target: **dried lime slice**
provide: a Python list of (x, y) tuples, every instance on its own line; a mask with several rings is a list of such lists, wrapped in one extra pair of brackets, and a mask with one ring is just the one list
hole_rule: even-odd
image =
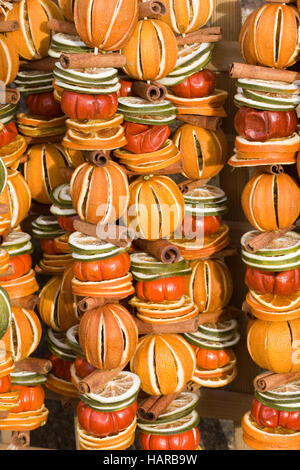
[(97, 393), (88, 393), (80, 396), (80, 399), (93, 408), (102, 411), (114, 411), (125, 408), (135, 401), (140, 387), (140, 378), (134, 373), (126, 371), (121, 371), (118, 376), (106, 384), (101, 392)]
[(193, 428), (198, 425), (199, 421), (199, 416), (197, 411), (193, 410), (190, 414), (170, 422), (169, 421), (164, 423), (156, 422), (152, 424), (138, 423), (139, 430), (145, 433), (162, 435), (166, 435), (179, 434), (187, 431)]

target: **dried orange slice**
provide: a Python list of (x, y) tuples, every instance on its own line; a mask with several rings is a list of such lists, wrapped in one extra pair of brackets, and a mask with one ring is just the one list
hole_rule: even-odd
[(0, 378), (4, 377), (14, 371), (14, 363), (12, 355), (12, 352), (2, 349), (0, 349)]
[(15, 391), (3, 393), (0, 393), (0, 411), (7, 411), (17, 407), (19, 403), (19, 398), (20, 392), (16, 390)]
[[(7, 270), (9, 266), (9, 258), (10, 258), (9, 254), (5, 249), (1, 248), (0, 249), (0, 274), (5, 273)], [(1, 276), (0, 278), (0, 284), (1, 282)]]
[(187, 114), (209, 116), (227, 117), (227, 113), (223, 107), (191, 107), (177, 106), (176, 109), (176, 113), (179, 114)]
[(123, 114), (116, 113), (111, 119), (86, 120), (81, 120), (68, 118), (66, 121), (66, 124), (69, 129), (75, 130), (87, 133), (96, 132), (103, 129), (116, 127), (123, 123), (124, 118)]
[(115, 450), (129, 447), (133, 441), (135, 433), (137, 420), (136, 417), (127, 429), (116, 434), (102, 438), (92, 435), (88, 433), (77, 423), (76, 430), (80, 444), (84, 449), (93, 450), (100, 450), (115, 449)]
[(7, 167), (9, 167), (18, 161), (19, 158), (23, 155), (26, 150), (27, 146), (26, 141), (24, 137), (20, 135), (16, 135), (18, 136), (11, 142), (7, 145), (4, 146), (0, 148), (0, 156)]
[(258, 303), (271, 310), (282, 311), (287, 311), (295, 309), (300, 307), (300, 291), (294, 293), (286, 296), (279, 295), (271, 293), (261, 294), (257, 293), (254, 291), (250, 290), (250, 294)]
[(118, 278), (106, 281), (94, 282), (82, 282), (73, 277), (72, 284), (72, 290), (74, 295), (83, 296), (105, 297), (114, 298), (124, 298), (134, 293), (135, 290), (132, 284), (132, 273), (127, 273), (124, 277)]
[(112, 150), (123, 146), (127, 143), (126, 139), (124, 135), (124, 130), (122, 126), (119, 126), (118, 132), (113, 136), (107, 137), (99, 136), (98, 138), (97, 134), (90, 135), (88, 134), (84, 134), (80, 135), (69, 129), (64, 137), (62, 141), (62, 145), (67, 148), (83, 150), (95, 150), (99, 149), (106, 150)]
[(1, 340), (5, 349), (12, 352), (14, 360), (17, 361), (31, 355), (37, 347), (41, 338), (42, 330), (40, 320), (34, 311), (22, 308), (12, 307), (12, 316), (9, 328)]
[(10, 412), (5, 419), (0, 419), (0, 430), (22, 431), (26, 431), (33, 430), (37, 428), (46, 424), (49, 412), (44, 403), (39, 410), (23, 412), (16, 413)]
[(219, 107), (223, 105), (225, 101), (228, 96), (228, 92), (220, 89), (216, 89), (211, 95), (201, 98), (185, 98), (168, 93), (165, 98), (170, 101), (176, 106), (193, 107), (197, 108), (206, 107)]
[(145, 175), (158, 170), (166, 168), (174, 164), (180, 160), (181, 159), (181, 155), (179, 151), (177, 151), (177, 153), (172, 157), (156, 163), (155, 162), (146, 164), (135, 165), (129, 164), (121, 160), (119, 162), (127, 167), (127, 169), (141, 175), (145, 173)]
[(280, 311), (274, 309), (276, 308), (269, 308), (262, 305), (257, 302), (252, 296), (250, 292), (246, 295), (246, 300), (251, 309), (251, 313), (257, 318), (261, 320), (270, 321), (281, 321), (292, 320), (300, 318), (300, 308), (298, 307), (292, 310), (288, 310)]
[(180, 241), (176, 239), (172, 239), (171, 242), (178, 247), (183, 258), (187, 260), (194, 260), (203, 258), (211, 255), (221, 250), (227, 246), (230, 242), (229, 233), (229, 227), (225, 224), (221, 224), (219, 230), (214, 234), (210, 236), (203, 237), (202, 239)]
[(233, 368), (225, 372), (222, 375), (213, 377), (199, 377), (199, 376), (195, 374), (191, 380), (199, 385), (210, 388), (216, 388), (225, 386), (232, 382), (236, 377), (237, 375), (237, 369), (238, 368), (234, 367)]
[(289, 430), (285, 430), (279, 427), (275, 428), (269, 428), (258, 425), (251, 417), (250, 412), (247, 412), (242, 418), (243, 439), (248, 446), (256, 450), (300, 450), (300, 432), (297, 432)]
[(67, 118), (65, 115), (49, 119), (35, 116), (36, 115), (31, 115), (27, 113), (21, 113), (17, 115), (17, 124), (20, 125), (36, 127), (43, 127), (47, 128), (54, 127), (54, 128), (58, 127), (65, 126), (65, 122)]
[(69, 235), (69, 233), (68, 233), (54, 239), (54, 243), (56, 250), (60, 251), (62, 254), (65, 253), (71, 253), (71, 250), (68, 243)]
[(47, 376), (47, 381), (44, 383), (45, 387), (52, 391), (61, 395), (65, 395), (73, 398), (77, 398), (78, 396), (78, 391), (77, 389), (72, 382), (67, 381), (57, 377), (51, 373)]
[(24, 297), (30, 295), (39, 290), (39, 287), (36, 280), (35, 276), (35, 272), (31, 269), (28, 273), (18, 278), (12, 280), (6, 281), (2, 281), (0, 277), (0, 284), (7, 292), (12, 299), (17, 298)]
[(178, 151), (177, 147), (174, 144), (171, 139), (167, 139), (163, 147), (158, 150), (152, 152), (136, 154), (132, 153), (125, 149), (119, 149), (114, 151), (114, 155), (118, 158), (131, 163), (144, 163), (153, 161), (157, 161), (162, 158), (165, 158), (169, 156), (173, 156), (176, 150)]
[(235, 167), (243, 167), (264, 165), (281, 164), (294, 164), (296, 161), (296, 157), (294, 153), (288, 155), (284, 153), (278, 154), (271, 153), (262, 158), (257, 158), (256, 159), (257, 155), (253, 158), (252, 154), (244, 154), (240, 152), (232, 156), (227, 162), (230, 166)]
[(283, 153), (296, 152), (300, 150), (300, 137), (296, 133), (291, 136), (287, 138), (277, 139), (271, 139), (264, 142), (249, 141), (241, 136), (237, 136), (235, 140), (235, 148), (240, 152), (253, 154), (258, 153), (266, 154), (267, 153), (274, 152), (275, 154), (283, 152)]

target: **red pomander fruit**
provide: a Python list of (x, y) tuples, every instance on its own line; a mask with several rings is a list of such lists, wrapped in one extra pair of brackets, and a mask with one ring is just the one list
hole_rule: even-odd
[(295, 110), (285, 111), (276, 111), (258, 110), (246, 107), (241, 107), (235, 115), (234, 124), (236, 132), (242, 137), (251, 141), (259, 141), (263, 142), (270, 139), (281, 138), (287, 137), (293, 134), (297, 128), (297, 116)]
[(200, 98), (211, 95), (214, 90), (216, 85), (215, 74), (207, 69), (202, 70), (202, 71), (195, 73), (187, 78), (182, 82), (178, 84), (171, 87), (172, 92), (176, 95), (180, 97), (187, 98)]

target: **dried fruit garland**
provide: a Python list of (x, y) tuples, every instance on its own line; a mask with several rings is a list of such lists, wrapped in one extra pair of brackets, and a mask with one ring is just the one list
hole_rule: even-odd
[[(245, 414), (242, 421), (243, 435), (246, 445), (258, 450), (274, 449), (299, 449), (299, 424), (297, 420), (299, 413), (296, 395), (292, 405), (290, 394), (294, 383), (293, 374), (286, 380), (286, 373), (299, 371), (299, 338), (300, 299), (298, 281), (299, 262), (298, 253), (299, 235), (291, 230), (300, 213), (300, 190), (295, 180), (284, 171), (286, 165), (295, 164), (300, 145), (297, 124), (296, 108), (299, 103), (299, 89), (286, 71), (283, 76), (273, 68), (284, 69), (298, 61), (299, 40), (298, 36), (299, 14), (296, 7), (279, 3), (267, 3), (251, 13), (244, 23), (240, 33), (239, 42), (240, 51), (246, 63), (251, 65), (234, 64), (232, 74), (237, 79), (237, 94), (233, 97), (238, 108), (234, 122), (238, 135), (235, 141), (234, 155), (228, 163), (235, 167), (254, 167), (255, 173), (243, 190), (241, 202), (245, 216), (256, 230), (244, 234), (241, 240), (242, 258), (246, 266), (245, 281), (249, 289), (244, 306), (250, 316), (247, 337), (247, 346), (252, 359), (261, 367), (270, 371), (261, 375), (262, 380), (272, 380), (264, 393), (256, 391), (251, 411)], [(266, 32), (275, 39), (265, 42)], [(256, 69), (256, 65), (265, 67)]]

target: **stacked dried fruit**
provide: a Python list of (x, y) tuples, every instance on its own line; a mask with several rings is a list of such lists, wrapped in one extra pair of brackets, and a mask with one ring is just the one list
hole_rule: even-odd
[[(241, 65), (237, 77), (238, 92), (235, 96), (235, 102), (239, 109), (235, 117), (235, 128), (239, 135), (235, 142), (235, 154), (228, 162), (233, 166), (254, 166), (256, 171), (242, 192), (242, 205), (246, 218), (258, 230), (245, 233), (241, 240), (242, 258), (247, 267), (245, 279), (249, 291), (246, 297), (247, 307), (252, 317), (249, 322), (247, 344), (252, 359), (260, 366), (277, 374), (300, 371), (298, 338), (300, 333), (299, 241), (299, 236), (289, 228), (300, 215), (300, 190), (293, 178), (284, 172), (282, 165), (295, 163), (300, 144), (297, 128), (297, 117), (295, 109), (299, 102), (299, 90), (296, 83), (285, 82), (283, 77), (289, 78), (289, 72), (279, 71), (295, 63), (299, 57), (299, 39), (298, 34), (300, 17), (296, 7), (284, 4), (268, 3), (251, 13), (243, 25), (239, 40), (240, 52), (248, 65)], [(257, 392), (251, 411), (244, 416), (242, 424), (245, 442), (255, 449), (299, 449), (297, 396), (289, 386), (261, 393)], [(272, 40), (266, 42), (264, 38), (267, 33)], [(257, 70), (255, 65), (265, 66)], [(260, 165), (265, 165), (261, 172)], [(274, 165), (268, 169), (267, 165)]]
[[(13, 171), (14, 177), (9, 177), (1, 195), (2, 200), (8, 205), (8, 195), (13, 198), (14, 204), (11, 211), (6, 214), (9, 221), (10, 231), (1, 246), (1, 277), (0, 281), (1, 305), (1, 321), (0, 333), (1, 343), (0, 390), (1, 394), (0, 405), (1, 414), (0, 423), (0, 430), (27, 431), (35, 429), (47, 422), (48, 411), (44, 404), (44, 392), (41, 384), (45, 382), (47, 376), (25, 370), (14, 372), (14, 362), (27, 358), (34, 352), (40, 342), (42, 331), (40, 322), (33, 309), (21, 307), (22, 303), (38, 290), (38, 286), (32, 266), (31, 254), (33, 250), (29, 235), (20, 231), (16, 225), (25, 217), (30, 205), (30, 193), (24, 178), (15, 170), (7, 170)], [(20, 190), (18, 197), (23, 197), (23, 206), (19, 207), (16, 191), (25, 187), (28, 196), (26, 205), (26, 199)]]
[(269, 391), (261, 392), (256, 391), (251, 410), (244, 415), (242, 423), (244, 433), (243, 437), (246, 444), (255, 449), (260, 450), (288, 450), (290, 449), (299, 450), (300, 415), (299, 402), (299, 379), (286, 384), (278, 386)]
[[(223, 104), (228, 93), (215, 89), (215, 75), (204, 68), (211, 58), (212, 43), (195, 43), (177, 47), (176, 34), (191, 33), (206, 24), (212, 14), (212, 0), (200, 4), (191, 0), (167, 2), (168, 14), (158, 19), (138, 19), (138, 0), (59, 0), (60, 9), (50, 0), (20, 0), (8, 14), (8, 19), (18, 19), (21, 27), (9, 36), (20, 55), (29, 61), (49, 56), (56, 59), (53, 85), (51, 73), (20, 72), (15, 82), (22, 93), (28, 94), (27, 105), (29, 112), (18, 116), (19, 130), (33, 142), (25, 167), (25, 176), (35, 201), (49, 208), (52, 215), (40, 215), (33, 223), (33, 233), (41, 242), (44, 254), (39, 266), (44, 273), (54, 275), (46, 284), (40, 295), (40, 315), (49, 328), (47, 335), (53, 369), (45, 385), (51, 390), (73, 397), (78, 386), (96, 369), (107, 373), (125, 368), (130, 361), (132, 372), (122, 371), (98, 393), (81, 393), (78, 411), (77, 431), (80, 449), (126, 449), (133, 443), (136, 426), (137, 395), (140, 386), (144, 392), (159, 397), (176, 393), (176, 399), (153, 424), (139, 423), (141, 446), (147, 449), (168, 448), (194, 450), (199, 445), (197, 395), (183, 390), (190, 379), (208, 386), (220, 386), (232, 381), (236, 373), (234, 353), (229, 349), (238, 339), (235, 321), (202, 325), (195, 334), (156, 334), (143, 336), (139, 343), (136, 322), (127, 309), (116, 302), (134, 294), (133, 276), (136, 282), (136, 296), (129, 302), (136, 308), (138, 320), (150, 324), (177, 324), (194, 318), (198, 312), (209, 313), (224, 309), (229, 301), (232, 289), (230, 275), (223, 261), (196, 261), (189, 268), (188, 261), (213, 254), (229, 244), (228, 227), (221, 221), (226, 197), (222, 191), (210, 186), (191, 192), (184, 198), (176, 183), (169, 177), (158, 173), (182, 161), (182, 175), (192, 179), (208, 180), (217, 175), (225, 163), (227, 144), (223, 132), (188, 124), (182, 125), (171, 141), (169, 125), (180, 115), (196, 115), (217, 119), (225, 115)], [(132, 274), (126, 245), (121, 247), (72, 229), (75, 215), (88, 224), (114, 224), (122, 218), (137, 237), (152, 241), (173, 238), (183, 257), (177, 263), (164, 264), (145, 253), (134, 253), (131, 258)], [(166, 99), (155, 104), (135, 95), (132, 80), (159, 81), (170, 89)], [(88, 67), (75, 54), (88, 53), (90, 61), (96, 55), (115, 61), (115, 51), (121, 51), (127, 62), (122, 67), (129, 80), (120, 81), (116, 67)], [(51, 36), (49, 29), (40, 26), (52, 18), (62, 20), (62, 13), (75, 24), (77, 35), (60, 33)], [(10, 190), (7, 197), (13, 197), (13, 210), (22, 212), (26, 199)], [(62, 167), (75, 167), (69, 188)], [(10, 214), (14, 227), (21, 219), (23, 214)], [(65, 67), (62, 58), (74, 53), (70, 66)], [(127, 172), (139, 176), (129, 184)], [(77, 303), (86, 311), (80, 320)], [(8, 185), (16, 177), (14, 173), (8, 173)], [(107, 160), (111, 150), (118, 162)], [(184, 238), (183, 242), (176, 239), (177, 230)], [(5, 109), (4, 118), (12, 113)]]
[[(282, 78), (265, 80), (244, 77), (237, 80), (237, 93), (234, 99), (239, 109), (235, 117), (235, 128), (238, 134), (235, 143), (235, 154), (229, 161), (234, 166), (245, 166), (275, 164), (291, 164), (295, 162), (297, 152), (300, 148), (300, 140), (297, 131), (297, 115), (295, 110), (300, 101), (298, 86), (294, 83), (283, 82)], [(246, 20), (240, 33), (239, 41), (240, 51), (247, 64), (260, 65), (282, 69), (291, 66), (298, 60), (299, 50), (299, 44), (298, 31), (300, 18), (297, 9), (293, 6), (282, 4), (267, 4), (252, 12)], [(266, 44), (263, 38), (267, 30), (271, 40)]]

